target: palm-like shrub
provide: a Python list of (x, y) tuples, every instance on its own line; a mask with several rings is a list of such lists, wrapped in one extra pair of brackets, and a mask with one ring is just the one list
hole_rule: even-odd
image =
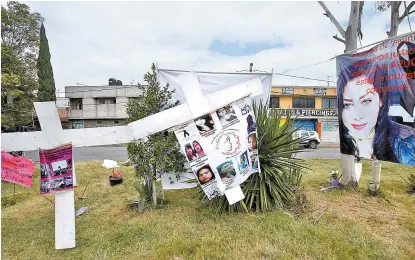
[(253, 108), (257, 122), (258, 144), (258, 150), (260, 162), (261, 173), (256, 173), (250, 176), (241, 186), (245, 196), (244, 200), (230, 206), (225, 196), (213, 199), (209, 203), (210, 208), (217, 211), (226, 211), (230, 212), (239, 211), (268, 211), (277, 208), (283, 208), (287, 206), (291, 206), (297, 202), (299, 190), (303, 175), (302, 170), (306, 167), (303, 160), (294, 158), (293, 154), (305, 149), (299, 144), (301, 139), (294, 138), (293, 134), (298, 128), (293, 127), (293, 119), (288, 115), (285, 123), (280, 126), (281, 118), (275, 111), (268, 109), (268, 104), (258, 104), (253, 103)]

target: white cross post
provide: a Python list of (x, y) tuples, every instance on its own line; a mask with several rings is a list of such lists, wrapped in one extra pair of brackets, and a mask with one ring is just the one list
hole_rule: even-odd
[[(191, 72), (179, 76), (185, 94), (187, 103), (180, 105), (131, 123), (125, 126), (62, 130), (61, 125), (54, 102), (40, 102), (34, 103), (41, 126), (43, 131), (18, 133), (3, 133), (1, 146), (3, 151), (30, 151), (40, 149), (49, 149), (61, 144), (71, 142), (74, 147), (81, 147), (128, 143), (190, 121), (201, 115), (212, 112), (226, 105), (249, 95), (254, 96), (261, 95), (263, 91), (261, 80), (257, 78), (235, 85), (208, 95), (204, 96), (200, 87), (198, 79), (195, 73)], [(55, 198), (55, 249), (75, 248), (75, 223), (74, 200), (74, 189), (56, 193)], [(75, 177), (75, 166), (73, 168)], [(76, 180), (74, 176), (74, 185)]]

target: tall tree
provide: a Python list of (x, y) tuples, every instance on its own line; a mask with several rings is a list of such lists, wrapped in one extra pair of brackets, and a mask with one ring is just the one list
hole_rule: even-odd
[(40, 40), (39, 55), (37, 61), (37, 68), (38, 82), (39, 86), (37, 96), (38, 94), (38, 101), (42, 102), (45, 101), (56, 101), (54, 76), (53, 75), (53, 70), (50, 59), (51, 57), (49, 49), (48, 39), (47, 39), (44, 25), (42, 22), (40, 32)]
[(29, 124), (32, 120), (33, 102), (35, 99), (35, 91), (37, 90), (36, 59), (39, 43), (39, 31), (40, 25), (43, 19), (39, 13), (31, 11), (28, 5), (12, 1), (7, 3), (5, 8), (2, 4), (1, 11), (1, 64), (2, 80), (1, 84), (2, 106), (2, 125), (6, 125), (12, 127), (16, 127)]
[[(415, 1), (411, 1), (407, 6), (405, 1), (378, 1), (377, 3), (376, 1), (377, 9), (382, 12), (389, 10), (388, 9), (392, 10), (391, 11), (390, 22), (390, 27), (389, 31), (386, 32), (389, 38), (396, 36), (397, 34), (400, 23), (407, 17), (409, 20), (409, 15), (415, 12), (415, 10), (412, 10), (415, 4)], [(403, 11), (401, 15), (399, 10), (402, 5), (403, 2), (404, 7)]]
[[(137, 176), (144, 179), (144, 184), (139, 191), (142, 198), (147, 201), (153, 200), (153, 206), (157, 205), (157, 200), (156, 179), (160, 178), (160, 174), (171, 171), (174, 172), (183, 172), (185, 157), (180, 153), (180, 148), (174, 133), (165, 131), (166, 132), (155, 133), (140, 141), (128, 144), (128, 152), (130, 160), (135, 166)], [(138, 88), (142, 91), (141, 96), (138, 100), (130, 100), (127, 106), (127, 113), (129, 122), (135, 121), (157, 113), (175, 106), (180, 102), (170, 103), (174, 91), (168, 90), (168, 85), (161, 87), (157, 79), (156, 72), (156, 67), (154, 63), (151, 66), (151, 71), (145, 74), (144, 78), (148, 85), (138, 84)]]

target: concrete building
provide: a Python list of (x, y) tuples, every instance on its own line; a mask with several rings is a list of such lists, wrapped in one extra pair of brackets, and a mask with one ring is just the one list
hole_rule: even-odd
[(304, 129), (317, 131), (322, 141), (333, 142), (339, 141), (338, 124), (337, 99), (337, 89), (333, 86), (328, 86), (324, 87), (320, 86), (273, 86), (271, 90), (270, 107), (285, 117), (288, 113), (295, 117), (296, 117), (295, 125)]
[(82, 128), (98, 127), (120, 125), (126, 124), (127, 115), (126, 110), (126, 105), (130, 99), (135, 99), (140, 97), (141, 92), (136, 85), (108, 85), (106, 86), (69, 86), (65, 87), (65, 95), (69, 100), (69, 106), (70, 106), (68, 118), (70, 122), (70, 127), (75, 129)]

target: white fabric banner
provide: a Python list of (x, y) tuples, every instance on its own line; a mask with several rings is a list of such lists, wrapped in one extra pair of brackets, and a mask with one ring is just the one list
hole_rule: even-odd
[[(264, 103), (269, 100), (272, 77), (272, 73), (218, 73), (198, 72), (196, 71), (195, 73), (199, 81), (200, 86), (204, 95), (207, 95), (250, 80), (255, 78), (259, 78), (263, 87), (263, 91), (261, 95), (257, 95), (253, 94), (253, 100), (258, 103), (262, 99)], [(157, 76), (161, 86), (169, 84), (169, 90), (176, 90), (172, 97), (182, 103), (187, 102), (181, 86), (179, 77), (184, 74), (189, 72), (186, 71), (163, 69), (157, 69)]]
[(240, 185), (252, 174), (260, 171), (258, 155), (257, 142), (256, 122), (254, 113), (251, 106), (251, 98), (243, 98), (211, 113), (202, 116), (179, 126), (173, 128), (180, 145), (200, 185), (209, 199), (223, 195), (223, 192), (219, 189), (223, 182), (226, 186), (226, 190)]
[(191, 171), (190, 173), (186, 172), (187, 173), (165, 173), (161, 175), (162, 188), (165, 190), (193, 188), (197, 186), (197, 182), (195, 182), (189, 183), (190, 180), (195, 180), (195, 176)]

